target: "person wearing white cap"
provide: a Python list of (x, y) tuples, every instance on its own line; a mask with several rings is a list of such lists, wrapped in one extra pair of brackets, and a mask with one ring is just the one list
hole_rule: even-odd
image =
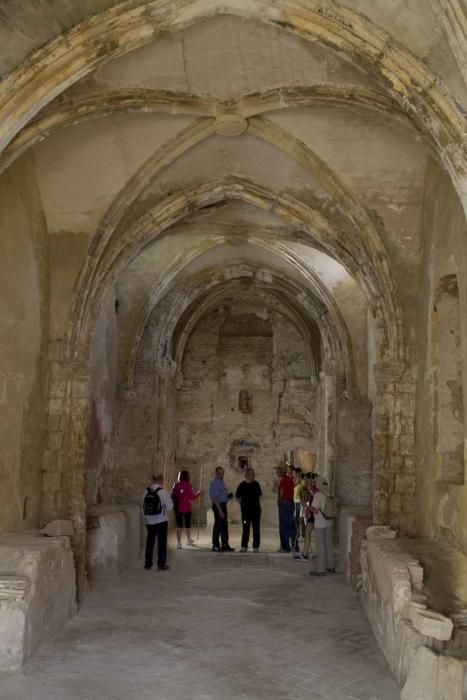
[(333, 520), (325, 518), (323, 514), (326, 503), (326, 499), (329, 494), (329, 486), (327, 481), (323, 476), (318, 476), (316, 480), (316, 485), (317, 491), (314, 496), (311, 506), (311, 509), (314, 514), (314, 522), (316, 551), (318, 559), (316, 571), (311, 571), (309, 575), (322, 576), (326, 575), (326, 572), (334, 573), (334, 557), (332, 537), (333, 537)]

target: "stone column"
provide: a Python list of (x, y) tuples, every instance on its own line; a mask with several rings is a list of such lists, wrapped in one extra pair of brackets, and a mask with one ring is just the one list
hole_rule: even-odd
[(78, 597), (82, 598), (86, 589), (85, 551), (86, 541), (86, 495), (85, 491), (86, 475), (87, 435), (89, 415), (90, 367), (86, 362), (61, 361), (58, 343), (51, 344), (48, 383), (48, 405), (46, 443), (43, 459), (42, 513), (43, 523), (58, 518), (72, 519), (74, 529), (73, 546), (76, 568)]
[(415, 527), (415, 465), (414, 461), (415, 441), (415, 378), (410, 368), (398, 363), (378, 363), (373, 368), (376, 387), (376, 395), (374, 411), (373, 458), (373, 515), (375, 524), (386, 524), (402, 530), (406, 534), (413, 534)]
[(165, 357), (156, 368), (154, 386), (155, 416), (155, 443), (154, 468), (158, 471), (163, 471), (165, 480), (174, 478), (175, 465), (174, 467), (176, 440), (176, 388), (175, 384), (177, 365), (171, 360)]
[(323, 369), (320, 375), (323, 406), (324, 412), (322, 445), (323, 453), (320, 459), (320, 473), (324, 475), (334, 490), (335, 483), (335, 462), (337, 450), (337, 370), (334, 361), (326, 360), (323, 364)]

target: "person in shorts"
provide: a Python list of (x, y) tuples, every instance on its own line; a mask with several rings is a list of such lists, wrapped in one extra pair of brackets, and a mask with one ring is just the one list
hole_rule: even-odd
[(174, 485), (171, 494), (174, 504), (177, 532), (177, 549), (182, 549), (182, 545), (181, 541), (183, 528), (185, 528), (186, 536), (186, 544), (191, 546), (195, 545), (195, 541), (191, 537), (192, 502), (202, 495), (202, 491), (194, 491), (190, 480), (190, 476), (188, 470), (183, 470), (179, 473), (177, 481)]

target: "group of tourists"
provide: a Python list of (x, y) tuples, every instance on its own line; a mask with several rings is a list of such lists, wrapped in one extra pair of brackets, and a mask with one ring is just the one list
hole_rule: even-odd
[[(336, 513), (336, 503), (329, 493), (329, 485), (325, 478), (313, 473), (306, 473), (292, 465), (276, 469), (276, 482), (279, 523), (280, 553), (294, 553), (296, 561), (308, 561), (311, 557), (316, 558), (316, 568), (309, 573), (315, 576), (322, 576), (335, 571), (332, 539), (333, 535), (333, 524)], [(157, 538), (157, 568), (163, 571), (168, 569), (167, 560), (168, 513), (174, 509), (176, 522), (177, 548), (182, 550), (182, 533), (185, 528), (187, 546), (194, 546), (195, 542), (191, 535), (192, 503), (203, 494), (200, 490), (194, 491), (188, 470), (182, 470), (170, 493), (164, 488), (163, 475), (155, 475), (144, 496), (143, 507), (147, 530), (145, 557), (145, 569), (151, 569), (153, 565), (153, 552)], [(259, 552), (261, 540), (260, 526), (262, 489), (251, 466), (244, 470), (244, 478), (237, 488), (235, 495), (241, 506), (242, 532), (240, 552), (248, 552), (251, 530), (253, 553)], [(224, 469), (217, 466), (214, 477), (209, 486), (209, 493), (214, 519), (212, 534), (212, 552), (232, 552), (236, 550), (229, 545), (228, 503), (234, 496), (228, 489), (224, 480)], [(312, 535), (314, 531), (316, 553), (312, 556)]]
[[(299, 561), (307, 561), (311, 557), (312, 535), (314, 531), (317, 564), (316, 569), (310, 572), (311, 575), (322, 576), (335, 571), (333, 545), (332, 541), (333, 533), (333, 524), (336, 514), (336, 500), (330, 496), (328, 483), (326, 479), (315, 473), (305, 473), (291, 464), (284, 468), (278, 467), (277, 474), (279, 520), (280, 552), (295, 552), (295, 558)], [(302, 540), (302, 549), (298, 546)]]

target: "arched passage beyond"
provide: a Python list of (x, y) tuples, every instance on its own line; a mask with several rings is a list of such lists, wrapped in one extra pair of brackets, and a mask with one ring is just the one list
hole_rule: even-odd
[[(133, 378), (122, 407), (119, 435), (124, 436), (118, 447), (117, 481), (130, 484), (128, 473), (129, 452), (137, 446), (139, 467), (132, 474), (133, 482), (138, 481), (151, 466), (155, 451), (158, 466), (163, 467), (169, 481), (182, 468), (189, 468), (196, 483), (199, 479), (201, 465), (223, 463), (232, 482), (239, 478), (239, 459), (247, 457), (264, 485), (271, 483), (271, 468), (281, 463), (291, 449), (305, 449), (316, 455), (321, 472), (340, 482), (347, 476), (338, 472), (336, 421), (339, 400), (349, 400), (353, 390), (353, 373), (346, 375), (346, 368), (353, 363), (351, 346), (344, 344), (348, 337), (334, 323), (333, 316), (319, 300), (276, 270), (256, 268), (246, 261), (199, 272), (192, 280), (175, 279), (146, 316), (144, 331), (136, 336)], [(137, 415), (152, 415), (156, 433), (147, 440), (129, 427), (140, 424)], [(267, 486), (264, 509), (265, 519), (272, 523), (277, 514), (271, 489)], [(242, 412), (239, 397), (248, 394), (248, 411)], [(368, 508), (372, 494), (360, 492), (360, 496)], [(127, 499), (134, 497), (130, 486)], [(354, 411), (360, 402), (354, 400)]]
[(330, 218), (293, 197), (282, 192), (274, 192), (245, 178), (231, 176), (172, 195), (138, 219), (132, 227), (115, 241), (114, 245), (107, 247), (100, 263), (101, 267), (98, 273), (91, 253), (84, 265), (74, 299), (68, 339), (68, 355), (74, 357), (86, 355), (89, 344), (89, 327), (94, 323), (100, 300), (108, 287), (131, 260), (137, 256), (139, 250), (161, 237), (172, 226), (189, 213), (228, 200), (239, 200), (275, 214), (299, 230), (306, 231), (312, 241), (317, 241), (357, 279), (367, 294), (374, 314), (379, 319), (381, 334), (379, 351), (381, 360), (392, 361), (402, 361), (405, 356), (404, 343), (402, 332), (402, 318), (394, 283), (382, 252), (378, 249), (371, 258), (366, 246), (371, 249), (371, 242), (342, 241), (338, 229)]

